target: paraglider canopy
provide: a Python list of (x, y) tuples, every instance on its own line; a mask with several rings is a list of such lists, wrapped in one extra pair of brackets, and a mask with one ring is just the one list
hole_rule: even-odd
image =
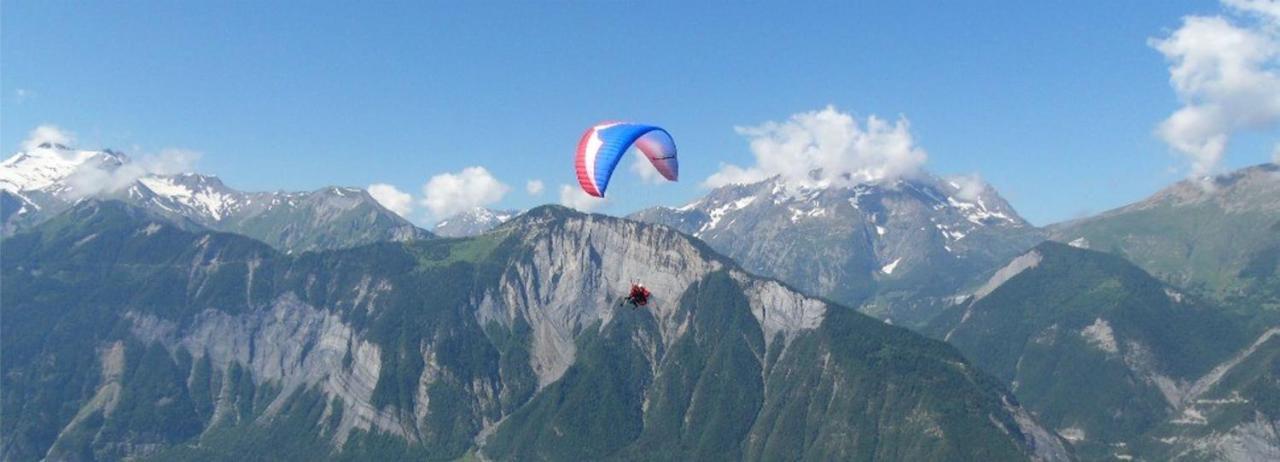
[(576, 153), (575, 164), (580, 185), (587, 194), (603, 198), (611, 176), (621, 158), (633, 144), (647, 158), (653, 166), (666, 180), (674, 181), (678, 180), (678, 166), (674, 141), (668, 132), (658, 126), (611, 121), (600, 123), (587, 129), (580, 141)]

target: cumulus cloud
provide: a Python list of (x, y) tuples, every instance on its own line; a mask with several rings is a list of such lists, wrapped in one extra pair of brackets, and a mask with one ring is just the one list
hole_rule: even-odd
[(585, 212), (590, 212), (602, 206), (606, 203), (605, 199), (596, 197), (589, 195), (582, 191), (580, 187), (560, 184), (560, 204), (572, 208)]
[(445, 173), (434, 176), (422, 187), (423, 195), (421, 202), (436, 219), (446, 218), (463, 211), (496, 203), (503, 198), (510, 188), (498, 180), (484, 167), (475, 166), (468, 167), (457, 173)]
[(666, 181), (661, 174), (652, 164), (647, 157), (642, 154), (631, 155), (633, 159), (629, 167), (630, 171), (637, 175), (645, 184), (660, 184)]
[(90, 162), (80, 165), (67, 180), (74, 195), (81, 197), (114, 192), (126, 187), (142, 177), (150, 175), (169, 175), (190, 172), (201, 156), (199, 152), (183, 149), (165, 149), (154, 155), (144, 155), (119, 165), (107, 163)]
[(23, 142), (21, 147), (25, 150), (30, 150), (35, 149), (42, 144), (48, 143), (53, 144), (60, 144), (66, 146), (70, 146), (74, 144), (75, 137), (73, 133), (62, 129), (54, 125), (48, 124), (44, 124), (38, 126), (30, 132), (27, 138)]
[(384, 207), (402, 217), (408, 217), (413, 208), (413, 200), (411, 195), (398, 189), (393, 185), (382, 183), (376, 183), (368, 186), (367, 190), (372, 197)]
[(526, 190), (529, 195), (534, 196), (538, 196), (543, 192), (544, 188), (544, 183), (540, 180), (529, 180), (526, 184)]
[(915, 174), (928, 158), (926, 152), (915, 144), (905, 117), (891, 123), (873, 115), (861, 123), (853, 116), (830, 106), (820, 110), (796, 114), (784, 122), (769, 122), (753, 127), (735, 127), (738, 133), (748, 138), (756, 163), (751, 166), (722, 165), (720, 170), (703, 182), (705, 186), (716, 187), (728, 184), (755, 182), (779, 175), (788, 185), (809, 187), (822, 186), (850, 186), (855, 184), (890, 181)]
[(1156, 134), (1175, 151), (1185, 156), (1190, 163), (1190, 176), (1197, 177), (1213, 173), (1217, 169), (1233, 134), (1239, 131), (1272, 127), (1280, 120), (1280, 0), (1224, 0), (1227, 15), (1185, 17), (1181, 27), (1163, 39), (1153, 39), (1148, 42), (1169, 61), (1170, 83), (1183, 105), (1157, 127)]

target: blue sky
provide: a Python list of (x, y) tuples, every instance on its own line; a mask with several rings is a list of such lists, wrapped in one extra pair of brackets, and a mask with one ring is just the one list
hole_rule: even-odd
[[(749, 165), (753, 159), (747, 138), (733, 130), (831, 106), (857, 117), (906, 118), (915, 143), (929, 154), (924, 169), (941, 174), (981, 174), (1035, 224), (1045, 224), (1133, 202), (1188, 174), (1188, 162), (1154, 134), (1157, 126), (1180, 106), (1165, 57), (1148, 43), (1181, 27), (1183, 16), (1221, 14), (1217, 2), (887, 2), (857, 5), (853, 2), (702, 4), (610, 2), (427, 3), (91, 2), (6, 2), (0, 17), (0, 148), (15, 153), (33, 127), (50, 123), (75, 133), (81, 148), (112, 147), (141, 154), (176, 147), (202, 152), (197, 170), (218, 175), (232, 187), (249, 190), (310, 189), (332, 184), (361, 186), (386, 182), (418, 198), (430, 176), (481, 165), (511, 188), (494, 206), (519, 208), (557, 200), (557, 185), (575, 183), (571, 156), (583, 129), (602, 119), (622, 119), (660, 124), (673, 134), (680, 148), (681, 183), (652, 185), (620, 166), (604, 212), (619, 214), (651, 205), (680, 205), (706, 192), (699, 184), (726, 163)], [(1219, 167), (1226, 169), (1269, 161), (1278, 135), (1272, 123), (1235, 134)], [(523, 187), (530, 178), (544, 181), (547, 190), (533, 197)], [(412, 214), (420, 223), (432, 220), (419, 205)]]

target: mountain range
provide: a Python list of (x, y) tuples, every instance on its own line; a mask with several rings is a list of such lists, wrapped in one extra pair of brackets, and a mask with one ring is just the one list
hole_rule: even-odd
[(309, 192), (246, 193), (228, 187), (215, 177), (191, 173), (163, 174), (142, 173), (126, 154), (110, 150), (97, 151), (72, 149), (65, 146), (46, 143), (0, 162), (0, 218), (6, 236), (52, 217), (78, 201), (90, 197), (118, 199), (149, 210), (184, 226), (244, 234), (289, 252), (340, 248), (374, 242), (425, 239), (433, 236), (383, 207), (365, 191), (359, 188), (329, 187)]
[[(501, 459), (866, 459), (1067, 460), (1072, 455), (1062, 439), (1042, 428), (1000, 384), (947, 345), (747, 273), (696, 240), (665, 228), (548, 206), (535, 209), (476, 238), (392, 242), (290, 256), (245, 236), (178, 227), (151, 211), (116, 201), (89, 200), (5, 241), (2, 338), (8, 359), (3, 364), (4, 460), (153, 458), (221, 461), (242, 453), (270, 459), (451, 459), (474, 456)], [(616, 302), (632, 280), (644, 278), (655, 295), (650, 307), (638, 311)]]
[[(411, 225), (358, 188), (330, 187), (303, 193), (244, 193), (206, 175), (144, 173), (125, 154), (45, 144), (0, 162), (3, 268), (0, 460), (223, 460), (251, 452), (275, 459), (544, 459), (1271, 460), (1280, 459), (1280, 205), (1280, 166), (1266, 164), (1173, 185), (1143, 201), (1083, 219), (1038, 228), (1026, 222), (992, 187), (970, 178), (928, 175), (851, 186), (803, 187), (779, 179), (724, 186), (681, 208), (651, 208), (621, 219), (544, 206), (526, 212), (473, 209), (443, 220), (429, 232)], [(633, 311), (617, 302), (633, 281), (644, 281), (656, 296), (653, 308)]]
[(1084, 459), (1270, 460), (1280, 456), (1280, 413), (1272, 411), (1280, 390), (1272, 337), (1280, 327), (1280, 166), (1264, 164), (1218, 176), (1180, 182), (1140, 202), (1085, 219), (1035, 229), (1024, 221), (987, 186), (978, 194), (962, 182), (925, 176), (889, 183), (837, 188), (795, 189), (776, 179), (753, 184), (725, 186), (684, 207), (648, 209), (632, 218), (668, 225), (700, 238), (752, 270), (784, 280), (805, 291), (840, 300), (865, 312), (953, 343), (980, 367), (999, 378), (1035, 416), (1070, 440)]

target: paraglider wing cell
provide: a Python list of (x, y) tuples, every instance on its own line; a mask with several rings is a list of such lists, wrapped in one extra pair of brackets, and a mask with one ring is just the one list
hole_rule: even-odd
[(620, 122), (604, 122), (589, 128), (581, 138), (576, 154), (575, 163), (579, 182), (583, 190), (592, 196), (603, 197), (610, 178), (621, 158), (632, 145), (647, 157), (656, 170), (665, 178), (671, 181), (676, 181), (678, 177), (678, 166), (674, 141), (664, 129), (655, 126)]

